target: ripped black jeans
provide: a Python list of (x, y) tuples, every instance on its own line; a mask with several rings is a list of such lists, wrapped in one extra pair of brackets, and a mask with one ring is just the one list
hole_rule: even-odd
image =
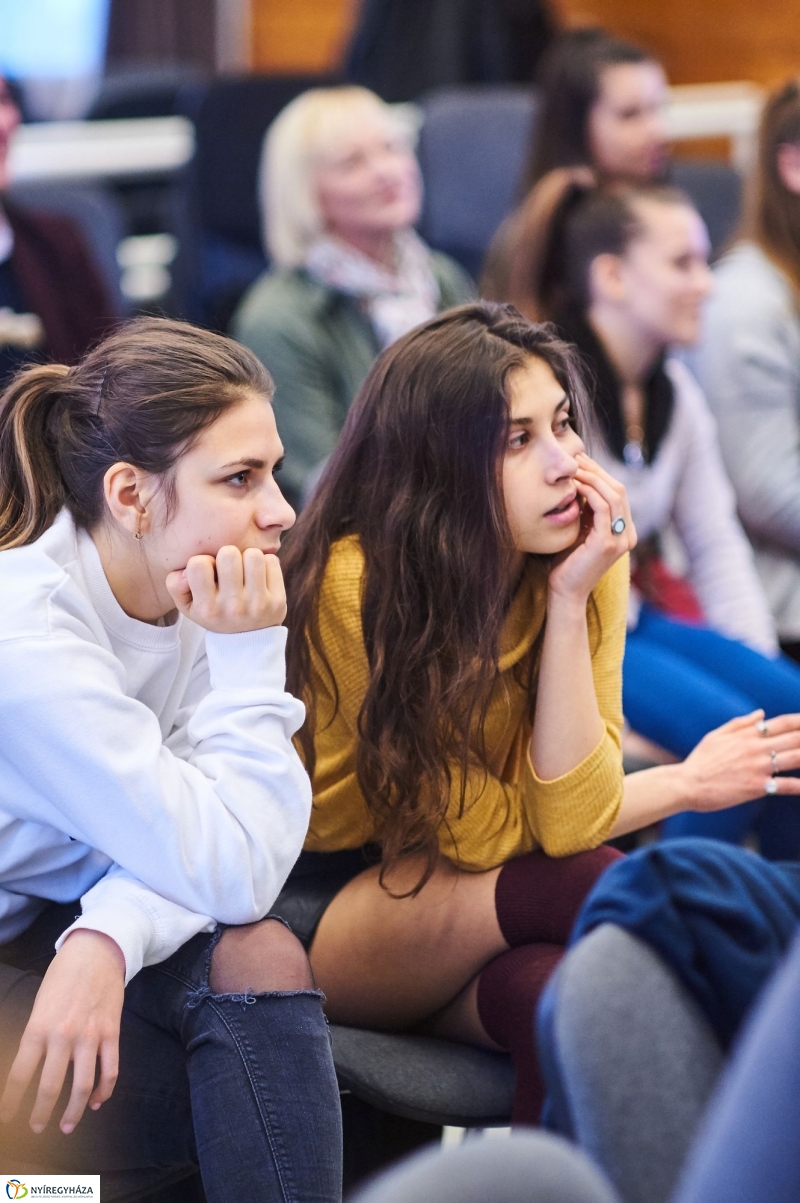
[[(14, 1123), (0, 1128), (0, 1161), (42, 1164), (52, 1171), (104, 1173), (147, 1168), (176, 1168), (199, 1165), (208, 1203), (239, 1203), (244, 1198), (285, 1203), (336, 1203), (341, 1197), (342, 1163), (341, 1113), (321, 992), (313, 990), (259, 994), (212, 994), (208, 986), (212, 953), (220, 932), (195, 937), (164, 963), (142, 970), (127, 987), (121, 1027), (119, 1079), (111, 1099), (96, 1113), (87, 1110), (74, 1132), (65, 1137), (56, 1125), (68, 1097), (69, 1080), (46, 1132), (37, 1137), (28, 1126), (34, 1087)], [(76, 909), (52, 905), (19, 940), (0, 948), (0, 1080), (4, 1083), (58, 934), (71, 923)]]

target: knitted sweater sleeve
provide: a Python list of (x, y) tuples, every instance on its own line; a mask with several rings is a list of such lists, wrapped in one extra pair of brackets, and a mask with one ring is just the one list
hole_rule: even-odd
[(562, 857), (599, 846), (610, 834), (623, 798), (621, 734), (623, 720), (621, 671), (625, 637), (630, 563), (626, 555), (605, 576), (595, 590), (588, 614), (594, 685), (605, 732), (592, 752), (568, 773), (546, 782), (537, 776), (530, 758), (530, 730), (526, 723), (518, 728), (510, 756), (498, 775), (473, 773), (468, 781), (465, 804), (460, 808), (460, 778), (454, 777), (454, 793), (447, 824), (443, 827), (439, 842), (443, 852), (469, 869), (487, 869), (539, 846), (549, 856)]

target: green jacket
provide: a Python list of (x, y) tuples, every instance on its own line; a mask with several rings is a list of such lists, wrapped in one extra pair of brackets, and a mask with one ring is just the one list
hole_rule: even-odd
[[(354, 397), (380, 350), (375, 332), (354, 299), (317, 282), (301, 269), (283, 269), (265, 274), (251, 286), (238, 306), (231, 325), (233, 335), (257, 354), (272, 375), (276, 386), (274, 406), (278, 428), (287, 456), (280, 483), (291, 503), (299, 503), (308, 475), (332, 452)], [(432, 253), (432, 267), (440, 289), (440, 306), (442, 310), (474, 298), (473, 282), (455, 262), (443, 254)]]

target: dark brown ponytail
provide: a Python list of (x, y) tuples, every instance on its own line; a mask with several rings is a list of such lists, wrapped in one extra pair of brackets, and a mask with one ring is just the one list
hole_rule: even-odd
[(10, 548), (31, 542), (50, 526), (66, 501), (64, 482), (59, 471), (53, 444), (54, 418), (62, 392), (58, 391), (70, 369), (60, 365), (28, 367), (17, 375), (3, 397), (0, 417), (0, 547)]
[(254, 354), (228, 338), (181, 323), (157, 318), (140, 318), (122, 327), (98, 345), (73, 369), (58, 364), (30, 367), (17, 374), (0, 399), (0, 550), (30, 543), (45, 532), (65, 505), (78, 525), (90, 529), (103, 517), (103, 478), (110, 465), (122, 460), (162, 478), (169, 503), (172, 499), (172, 471), (178, 459), (222, 413), (249, 393), (272, 397), (272, 378)]
[(640, 201), (694, 208), (692, 200), (678, 188), (661, 184), (599, 186), (586, 168), (556, 169), (541, 179), (505, 226), (502, 247), (494, 252), (491, 273), (481, 287), (491, 299), (511, 302), (532, 321), (552, 321), (560, 325), (586, 312), (590, 303), (590, 274), (593, 261), (602, 254), (623, 255), (633, 240), (644, 231), (644, 222), (639, 205)]

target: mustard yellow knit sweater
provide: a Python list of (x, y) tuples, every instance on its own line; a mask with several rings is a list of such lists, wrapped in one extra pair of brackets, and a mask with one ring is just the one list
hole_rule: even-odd
[[(516, 680), (512, 669), (532, 647), (544, 618), (546, 581), (531, 561), (517, 590), (502, 633), (499, 677), (486, 718), (485, 743), (491, 774), (478, 773), (468, 782), (464, 812), (459, 816), (460, 774), (453, 770), (453, 801), (447, 824), (441, 825), (439, 841), (442, 853), (468, 870), (486, 870), (539, 846), (551, 856), (564, 856), (600, 845), (611, 830), (621, 802), (623, 783), (621, 748), (621, 668), (625, 637), (629, 566), (626, 556), (607, 573), (593, 593), (602, 634), (599, 640), (593, 606), (588, 611), (595, 689), (606, 732), (593, 752), (569, 773), (548, 782), (537, 778), (530, 759), (526, 692)], [(328, 675), (312, 657), (313, 687), (317, 701), (316, 767), (313, 781), (314, 807), (305, 849), (323, 851), (355, 848), (375, 839), (375, 830), (356, 777), (357, 718), (368, 680), (368, 664), (362, 634), (360, 600), (364, 557), (356, 536), (341, 539), (332, 548), (320, 599), (320, 634), (338, 690), (339, 708), (333, 717), (333, 693)]]

